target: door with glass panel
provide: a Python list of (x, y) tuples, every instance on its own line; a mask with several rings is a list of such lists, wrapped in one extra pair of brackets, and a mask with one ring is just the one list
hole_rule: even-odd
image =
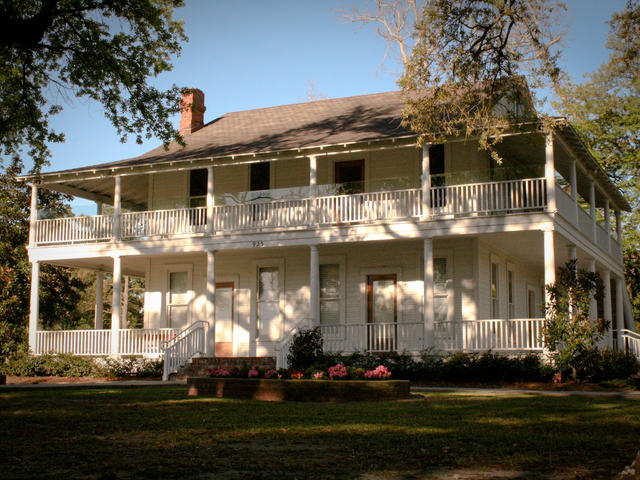
[(386, 274), (384, 275), (368, 275), (367, 280), (367, 349), (370, 351), (394, 351), (397, 347), (397, 278), (396, 274)]
[(187, 327), (190, 322), (191, 281), (191, 271), (181, 270), (179, 271), (167, 271), (167, 278), (168, 285), (167, 294), (167, 326), (181, 330)]
[(233, 327), (234, 305), (234, 282), (223, 282), (221, 283), (216, 283), (215, 298), (215, 351), (217, 357), (229, 357), (233, 356)]
[(450, 317), (450, 288), (451, 275), (448, 257), (437, 257), (433, 259), (433, 297), (434, 319), (434, 330), (437, 341), (450, 348), (455, 348), (460, 342), (460, 338), (462, 333), (454, 323)]
[(257, 335), (260, 340), (275, 341), (280, 339), (282, 326), (280, 304), (280, 285), (279, 280), (280, 272), (278, 266), (258, 267), (257, 330)]

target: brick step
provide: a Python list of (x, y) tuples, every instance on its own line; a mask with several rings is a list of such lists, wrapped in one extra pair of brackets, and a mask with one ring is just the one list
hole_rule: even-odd
[(180, 379), (195, 376), (205, 376), (209, 375), (209, 370), (213, 368), (220, 368), (230, 370), (234, 368), (245, 369), (255, 367), (261, 370), (275, 369), (276, 361), (274, 357), (218, 357), (214, 358), (210, 357), (194, 357), (190, 362), (179, 370), (176, 377)]

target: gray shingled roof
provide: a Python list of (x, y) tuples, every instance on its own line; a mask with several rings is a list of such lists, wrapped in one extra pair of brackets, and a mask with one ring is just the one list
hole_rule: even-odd
[(115, 166), (131, 166), (171, 160), (184, 160), (254, 153), (273, 152), (308, 147), (331, 145), (412, 135), (411, 130), (400, 125), (401, 113), (404, 106), (400, 92), (382, 93), (324, 100), (228, 113), (208, 123), (201, 129), (185, 137), (187, 146), (183, 148), (174, 142), (167, 151), (161, 146), (138, 157), (73, 170), (78, 171)]

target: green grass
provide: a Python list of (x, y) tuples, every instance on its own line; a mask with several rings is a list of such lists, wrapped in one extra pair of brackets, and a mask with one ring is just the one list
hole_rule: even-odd
[(425, 478), (424, 473), (449, 475), (460, 469), (521, 471), (519, 478), (611, 478), (632, 460), (640, 445), (640, 399), (503, 395), (499, 396), (435, 393), (400, 402), (333, 404), (283, 403), (187, 397), (184, 385), (168, 388), (44, 390), (0, 392), (0, 478), (126, 479), (197, 478), (205, 479), (288, 478), (357, 478), (367, 472), (397, 472), (397, 476), (383, 478)]

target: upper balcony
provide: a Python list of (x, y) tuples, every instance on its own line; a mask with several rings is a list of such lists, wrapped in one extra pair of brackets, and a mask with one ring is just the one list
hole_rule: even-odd
[[(311, 195), (309, 187), (242, 192), (220, 196), (212, 209), (212, 218), (208, 220), (206, 205), (187, 208), (125, 212), (118, 215), (100, 215), (36, 220), (34, 227), (34, 246), (66, 245), (97, 242), (146, 240), (188, 235), (225, 234), (239, 232), (281, 231), (285, 230), (383, 222), (416, 221), (484, 215), (499, 215), (518, 212), (543, 211), (547, 206), (545, 179), (540, 177), (514, 180), (502, 180), (435, 186), (428, 188), (428, 200), (424, 202), (422, 188), (382, 189), (409, 183), (396, 178), (382, 183), (381, 191), (354, 193), (362, 188), (353, 183), (318, 185), (315, 189), (318, 195)], [(433, 176), (431, 184), (443, 183), (443, 176)]]

